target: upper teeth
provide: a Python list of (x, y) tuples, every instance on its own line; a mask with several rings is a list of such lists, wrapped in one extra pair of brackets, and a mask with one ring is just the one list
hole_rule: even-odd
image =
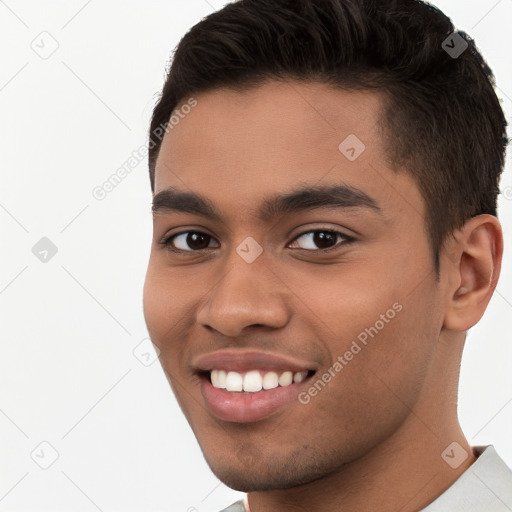
[(291, 371), (285, 371), (279, 374), (273, 371), (265, 372), (254, 370), (243, 373), (233, 371), (217, 370), (211, 370), (211, 381), (213, 386), (217, 388), (224, 389), (231, 392), (256, 392), (275, 388), (279, 386), (287, 386), (294, 382), (301, 382), (307, 375), (307, 371), (303, 371), (294, 373)]

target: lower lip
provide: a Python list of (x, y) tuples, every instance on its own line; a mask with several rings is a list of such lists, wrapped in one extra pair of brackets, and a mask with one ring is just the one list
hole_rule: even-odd
[(219, 419), (230, 422), (243, 423), (255, 422), (266, 418), (275, 413), (288, 403), (294, 401), (298, 401), (299, 388), (309, 379), (305, 379), (299, 383), (295, 383), (285, 386), (253, 393), (243, 392), (229, 392), (224, 389), (215, 388), (211, 383), (207, 377), (201, 378), (201, 392), (210, 411)]

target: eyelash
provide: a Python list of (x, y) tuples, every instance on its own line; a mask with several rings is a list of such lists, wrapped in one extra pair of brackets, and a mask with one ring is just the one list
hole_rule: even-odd
[[(304, 251), (316, 253), (320, 252), (322, 253), (326, 253), (340, 249), (340, 246), (345, 246), (355, 241), (355, 238), (349, 236), (337, 230), (325, 228), (317, 228), (319, 229), (310, 230), (300, 233), (290, 242), (293, 243), (306, 234), (322, 232), (341, 236), (344, 240), (343, 242), (339, 242), (335, 245), (326, 249), (318, 249), (314, 250), (310, 249), (300, 249)], [(172, 246), (172, 240), (178, 236), (189, 233), (194, 233), (204, 235), (212, 239), (213, 237), (201, 231), (188, 230), (173, 234), (161, 241), (160, 244), (166, 247), (170, 251), (174, 253), (197, 253), (208, 249), (208, 248), (196, 250), (187, 250), (177, 249)]]

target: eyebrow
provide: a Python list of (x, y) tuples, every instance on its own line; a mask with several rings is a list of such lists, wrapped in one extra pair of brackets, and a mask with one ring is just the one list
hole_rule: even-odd
[[(260, 220), (267, 221), (276, 217), (321, 208), (328, 208), (343, 209), (352, 208), (365, 209), (381, 215), (382, 211), (377, 202), (362, 190), (348, 185), (332, 185), (330, 186), (302, 186), (284, 194), (279, 194), (265, 199), (256, 214)], [(181, 191), (173, 187), (169, 187), (159, 192), (153, 197), (152, 212), (154, 216), (158, 213), (173, 211), (193, 214), (205, 217), (220, 222), (222, 221), (222, 214), (208, 198), (195, 193)]]

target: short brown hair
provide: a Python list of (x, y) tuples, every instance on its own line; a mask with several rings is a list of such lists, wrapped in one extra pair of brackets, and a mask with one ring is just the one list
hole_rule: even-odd
[[(192, 95), (221, 87), (243, 90), (260, 84), (269, 79), (291, 79), (321, 82), (343, 89), (379, 89), (385, 93), (386, 102), (382, 120), (383, 136), (390, 165), (408, 171), (415, 179), (427, 205), (426, 230), (430, 238), (436, 271), (439, 272), (439, 254), (446, 236), (477, 214), (497, 215), (497, 199), (507, 143), (506, 121), (500, 102), (496, 96), (494, 75), (469, 36), (463, 32), (455, 32), (451, 20), (435, 7), (418, 0), (239, 0), (206, 17), (189, 30), (178, 44), (159, 100), (154, 110), (149, 135), (168, 121), (178, 104)], [(151, 186), (153, 193), (155, 166), (161, 144), (161, 138), (149, 147), (149, 167)], [(457, 44), (465, 50), (457, 57), (445, 50)]]

